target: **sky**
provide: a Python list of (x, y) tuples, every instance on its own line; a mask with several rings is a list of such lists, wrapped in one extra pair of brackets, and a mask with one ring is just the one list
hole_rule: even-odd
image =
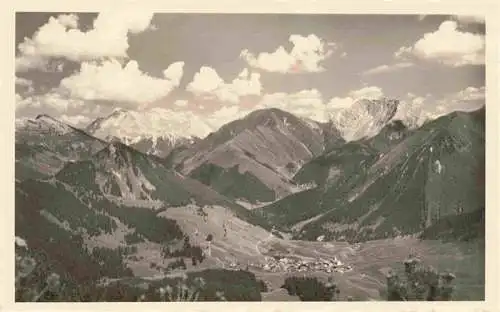
[(485, 104), (485, 31), (484, 18), (476, 16), (414, 15), (323, 15), (245, 14), (156, 14), (121, 8), (111, 12), (85, 13), (56, 12), (52, 13), (16, 13), (16, 118), (31, 117), (44, 113), (80, 127), (119, 108), (132, 110), (154, 119), (156, 114), (179, 120), (202, 119), (215, 129), (256, 109), (277, 107), (303, 117), (322, 122), (328, 121), (333, 114), (350, 109), (358, 99), (385, 97), (399, 99), (398, 117), (419, 122), (457, 110), (474, 110)]

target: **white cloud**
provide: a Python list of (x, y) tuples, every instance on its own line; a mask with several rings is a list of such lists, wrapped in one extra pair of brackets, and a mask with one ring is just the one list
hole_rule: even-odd
[(23, 94), (24, 95), (32, 94), (34, 91), (33, 81), (31, 80), (20, 77), (16, 77), (15, 80), (16, 91), (17, 90), (21, 90), (21, 91)]
[(80, 72), (66, 78), (61, 81), (61, 87), (68, 91), (72, 97), (84, 100), (94, 100), (111, 101), (129, 103), (147, 103), (155, 101), (169, 94), (172, 90), (178, 86), (182, 72), (183, 63), (181, 62), (171, 64), (169, 68), (164, 71), (165, 79), (152, 77), (141, 71), (136, 61), (130, 61), (123, 67), (117, 60), (110, 60), (100, 63), (86, 62), (82, 64)]
[(328, 103), (326, 107), (327, 115), (335, 114), (342, 110), (350, 109), (353, 105), (353, 104), (362, 99), (374, 100), (382, 98), (384, 95), (383, 91), (381, 88), (374, 86), (370, 86), (368, 87), (364, 87), (360, 89), (350, 91), (346, 97), (333, 97)]
[(414, 64), (409, 62), (400, 62), (394, 64), (388, 65), (384, 64), (365, 71), (364, 73), (363, 71), (363, 75), (370, 75), (388, 73), (396, 71), (401, 69), (408, 68), (414, 66)]
[(260, 74), (256, 73), (250, 73), (246, 68), (230, 83), (226, 83), (213, 68), (204, 66), (193, 76), (193, 81), (188, 84), (186, 90), (198, 96), (206, 98), (216, 98), (224, 102), (237, 103), (241, 97), (252, 95), (261, 95), (262, 86), (260, 80)]
[(58, 116), (58, 119), (65, 123), (66, 123), (75, 127), (79, 127), (82, 128), (86, 126), (92, 121), (89, 117), (81, 115), (75, 115), (69, 116), (65, 114)]
[(242, 109), (239, 105), (233, 105), (231, 106), (223, 106), (218, 110), (209, 115), (206, 121), (214, 130), (218, 129), (222, 126), (232, 121), (245, 117), (251, 110)]
[(468, 87), (458, 92), (455, 97), (458, 100), (464, 101), (468, 101), (485, 100), (486, 92), (485, 88), (484, 86), (479, 88), (475, 87)]
[(304, 90), (294, 93), (276, 93), (264, 95), (256, 108), (258, 109), (269, 108), (278, 108), (304, 118), (308, 118), (320, 122), (325, 122), (327, 117), (325, 114), (325, 105), (323, 101), (321, 93), (316, 89), (310, 89), (308, 90)]
[(21, 56), (15, 58), (15, 68), (16, 72), (25, 72), (31, 69), (35, 69), (44, 71), (48, 71), (49, 61), (46, 59), (40, 56), (34, 56), (36, 55), (31, 56), (21, 55)]
[(381, 88), (374, 86), (369, 86), (371, 87), (366, 87), (356, 90), (348, 92), (350, 96), (356, 99), (363, 99), (361, 98), (370, 99), (377, 99), (382, 97), (383, 96), (383, 92)]
[(172, 82), (175, 86), (179, 85), (183, 75), (184, 62), (177, 62), (173, 63), (166, 69), (163, 72), (164, 77)]
[(189, 91), (196, 94), (211, 93), (224, 84), (224, 82), (213, 68), (204, 66), (194, 75), (193, 81), (187, 85), (187, 91)]
[(441, 116), (449, 114), (455, 111), (474, 111), (485, 105), (485, 86), (481, 87), (468, 87), (457, 92), (448, 94), (439, 99), (437, 99), (430, 95), (422, 96), (408, 96), (408, 99), (402, 101), (395, 118), (401, 120), (410, 127), (419, 127), (427, 121), (435, 119)]
[(16, 71), (25, 71), (34, 68), (44, 70), (51, 59), (60, 58), (78, 62), (110, 58), (127, 58), (128, 42), (128, 33), (140, 33), (149, 27), (153, 14), (146, 11), (129, 8), (124, 8), (100, 13), (94, 21), (92, 29), (86, 32), (78, 30), (78, 16), (73, 14), (67, 15), (60, 15), (56, 18), (50, 17), (47, 23), (41, 26), (31, 38), (27, 38), (17, 46), (20, 54), (16, 59)]
[(461, 23), (466, 24), (484, 24), (485, 22), (485, 16), (477, 15), (455, 15), (454, 14), (453, 19)]
[[(286, 51), (284, 47), (280, 45), (273, 53), (263, 52), (256, 55), (246, 49), (241, 52), (240, 57), (244, 59), (249, 65), (249, 66), (270, 72), (289, 73), (320, 72), (325, 69), (320, 64), (331, 55), (332, 51), (325, 48), (325, 42), (313, 34), (306, 37), (299, 35), (291, 35), (288, 40), (294, 45), (290, 52)], [(328, 47), (334, 47), (335, 43), (328, 43)]]
[(478, 87), (468, 87), (455, 93), (448, 94), (442, 99), (437, 102), (437, 106), (435, 111), (431, 111), (434, 117), (436, 117), (448, 114), (454, 111), (465, 111), (465, 112), (477, 110), (485, 105), (485, 86), (477, 88)]
[(425, 60), (430, 60), (439, 62), (445, 65), (456, 67), (467, 65), (475, 65), (484, 64), (485, 60), (485, 39), (483, 35), (464, 32), (458, 30), (457, 22), (453, 21), (444, 21), (435, 32), (427, 33), (412, 46), (408, 47), (402, 47), (394, 54), (398, 58), (405, 59), (409, 57), (414, 57)]
[(29, 87), (33, 85), (33, 81), (31, 80), (26, 79), (21, 77), (16, 77), (15, 80), (15, 84), (20, 86)]
[(174, 103), (175, 106), (180, 107), (187, 107), (189, 103), (188, 102), (187, 100), (182, 100), (178, 99), (180, 100), (176, 100)]
[(79, 109), (84, 107), (84, 102), (80, 100), (76, 99), (72, 99), (67, 97), (58, 90), (51, 90), (50, 92), (40, 95), (31, 96), (23, 97), (16, 93), (16, 111), (27, 109), (43, 110), (57, 113), (61, 114), (66, 112), (71, 109)]

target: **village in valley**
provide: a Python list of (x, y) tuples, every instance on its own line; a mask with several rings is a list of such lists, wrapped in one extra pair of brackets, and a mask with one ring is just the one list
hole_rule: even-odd
[(251, 263), (243, 264), (236, 261), (229, 261), (227, 268), (236, 270), (244, 268), (248, 269), (261, 270), (266, 272), (275, 273), (279, 272), (290, 273), (301, 273), (316, 272), (335, 273), (333, 272), (344, 273), (354, 270), (352, 266), (343, 263), (336, 258), (328, 259), (321, 258), (317, 259), (305, 259), (294, 256), (279, 256), (266, 256), (263, 263)]
[(352, 270), (352, 267), (344, 264), (339, 260), (335, 258), (331, 259), (321, 259), (307, 260), (294, 257), (278, 256), (271, 257), (266, 257), (266, 263), (260, 267), (265, 271), (274, 272), (323, 272), (330, 273), (337, 272), (344, 273)]

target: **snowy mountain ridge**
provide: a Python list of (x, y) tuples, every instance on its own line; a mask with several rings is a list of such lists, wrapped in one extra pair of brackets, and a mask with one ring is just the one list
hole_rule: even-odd
[(86, 131), (99, 138), (107, 140), (117, 139), (128, 145), (132, 145), (144, 140), (151, 140), (155, 146), (157, 141), (161, 139), (170, 141), (174, 145), (179, 139), (187, 139), (200, 137), (204, 137), (212, 131), (211, 127), (207, 124), (199, 117), (190, 112), (175, 112), (171, 110), (158, 108), (154, 108), (149, 111), (139, 112), (131, 110), (117, 109), (107, 117), (99, 118), (86, 127)]

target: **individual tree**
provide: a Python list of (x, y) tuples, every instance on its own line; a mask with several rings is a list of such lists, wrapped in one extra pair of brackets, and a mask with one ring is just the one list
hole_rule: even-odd
[(440, 273), (435, 269), (431, 267), (422, 265), (420, 260), (415, 255), (410, 255), (404, 262), (404, 274), (399, 274), (392, 271), (387, 275), (387, 300), (392, 301), (447, 301), (452, 299), (453, 286), (452, 283), (455, 277), (452, 273)]
[(297, 295), (301, 301), (336, 301), (338, 297), (339, 291), (335, 283), (330, 279), (329, 279), (328, 283), (324, 284), (316, 278), (312, 277), (298, 277), (288, 277), (285, 281), (284, 285), (281, 287), (286, 289), (289, 295)]

